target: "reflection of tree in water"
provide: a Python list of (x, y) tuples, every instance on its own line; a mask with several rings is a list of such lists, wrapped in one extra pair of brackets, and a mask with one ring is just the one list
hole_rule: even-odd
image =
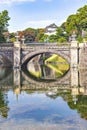
[(8, 98), (6, 94), (3, 94), (2, 90), (0, 90), (0, 115), (5, 118), (7, 118), (9, 109), (8, 106), (8, 99), (7, 101)]
[[(68, 104), (71, 109), (76, 109), (77, 111), (83, 119), (84, 118), (87, 119), (87, 95), (77, 95), (77, 96), (75, 96), (75, 99), (73, 98), (74, 96), (73, 95), (71, 95), (71, 93), (64, 94), (64, 95), (62, 94), (62, 96), (65, 101), (67, 101)], [(76, 100), (76, 101), (75, 101)], [(75, 102), (76, 102), (76, 103)]]
[(67, 90), (65, 93), (65, 90), (57, 90), (59, 91), (55, 94), (57, 95), (51, 96), (49, 96), (49, 97), (54, 99), (58, 97), (59, 96), (60, 96), (67, 102), (68, 106), (72, 109), (77, 110), (77, 111), (80, 115), (82, 119), (83, 118), (87, 120), (87, 95), (78, 95), (74, 96), (72, 95), (70, 90)]
[(80, 113), (81, 117), (87, 119), (87, 96), (85, 95), (78, 95), (77, 98), (78, 99), (76, 104), (75, 104), (72, 102), (68, 102), (68, 106), (69, 105), (71, 109), (75, 109), (79, 112), (77, 113)]

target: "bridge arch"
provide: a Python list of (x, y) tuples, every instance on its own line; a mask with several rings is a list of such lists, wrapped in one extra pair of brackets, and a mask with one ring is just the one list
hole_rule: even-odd
[(27, 62), (29, 61), (34, 57), (40, 54), (47, 53), (57, 54), (58, 55), (65, 59), (67, 62), (68, 63), (70, 64), (70, 55), (66, 53), (68, 52), (66, 51), (61, 51), (63, 50), (59, 51), (52, 50), (48, 50), (44, 49), (46, 50), (40, 50), (32, 52), (26, 54), (22, 60), (21, 64), (22, 62), (22, 65), (29, 63)]

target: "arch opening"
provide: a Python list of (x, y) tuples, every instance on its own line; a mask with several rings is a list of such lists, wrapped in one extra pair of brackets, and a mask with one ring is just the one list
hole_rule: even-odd
[(61, 53), (53, 51), (41, 51), (37, 52), (32, 52), (26, 55), (23, 59), (21, 64), (22, 66), (26, 66), (29, 61), (36, 56), (38, 56), (38, 55), (47, 53), (59, 55), (61, 57), (66, 61), (66, 63), (70, 64), (70, 57), (64, 53), (62, 51)]
[(31, 56), (27, 58), (26, 62), (24, 63), (24, 67), (22, 68), (27, 68), (29, 74), (38, 79), (43, 80), (45, 79), (48, 80), (46, 79), (51, 80), (56, 80), (54, 79), (59, 78), (63, 76), (69, 69), (69, 63), (63, 58), (59, 55), (57, 54), (59, 53), (55, 54), (53, 53), (55, 52), (40, 52), (42, 53), (38, 53)]

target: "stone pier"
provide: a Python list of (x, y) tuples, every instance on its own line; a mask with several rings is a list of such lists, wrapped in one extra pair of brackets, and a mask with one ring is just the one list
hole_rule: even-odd
[(71, 44), (71, 50), (70, 48), (71, 52), (71, 68), (77, 68), (79, 63), (79, 49), (77, 41), (72, 41)]
[(15, 42), (14, 45), (14, 67), (12, 68), (16, 68), (20, 69), (21, 67), (21, 46), (20, 42)]

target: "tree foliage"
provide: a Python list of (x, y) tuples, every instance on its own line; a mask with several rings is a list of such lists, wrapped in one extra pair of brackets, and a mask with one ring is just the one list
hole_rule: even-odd
[(36, 34), (36, 30), (32, 28), (28, 28), (25, 30), (24, 31), (25, 42), (34, 42), (35, 40)]
[(6, 32), (8, 29), (7, 28), (9, 24), (8, 23), (9, 19), (10, 21), (10, 17), (8, 16), (8, 12), (9, 11), (5, 10), (1, 12), (0, 15), (0, 42), (4, 42), (5, 41), (4, 32)]
[(69, 35), (72, 34), (73, 30), (74, 31), (77, 33), (77, 37), (82, 37), (82, 30), (83, 30), (87, 31), (87, 5), (85, 5), (85, 6), (77, 10), (76, 14), (73, 14), (69, 16), (64, 24), (62, 24), (62, 27), (65, 28), (66, 31)]
[[(47, 33), (45, 33), (46, 28), (40, 28), (36, 29), (32, 28), (28, 28), (22, 31), (19, 31), (19, 36), (20, 36), (19, 40), (21, 41), (23, 35), (25, 38), (25, 42), (52, 42), (67, 42), (74, 31), (77, 35), (77, 40), (80, 42), (82, 42), (84, 39), (87, 40), (87, 5), (86, 5), (83, 7), (78, 9), (76, 13), (69, 16), (68, 17), (64, 23), (62, 23), (62, 25), (58, 27), (57, 26), (56, 34), (47, 35)], [(7, 12), (7, 16), (6, 13), (4, 15), (3, 14), (3, 12), (0, 14), (0, 28), (3, 31), (1, 32), (0, 33), (0, 39), (3, 38), (1, 39), (5, 38), (3, 36), (3, 32), (7, 29), (9, 17), (8, 16), (8, 12)], [(3, 22), (1, 23), (2, 19), (1, 21), (1, 14), (2, 16), (6, 15), (6, 17), (4, 17), (4, 20), (6, 22)], [(14, 35), (13, 37), (11, 34), (10, 39), (11, 37), (11, 41), (15, 41)], [(2, 27), (3, 27), (3, 29), (1, 28)], [(5, 24), (1, 24), (3, 23)], [(1, 25), (2, 25), (4, 26), (2, 26)]]

